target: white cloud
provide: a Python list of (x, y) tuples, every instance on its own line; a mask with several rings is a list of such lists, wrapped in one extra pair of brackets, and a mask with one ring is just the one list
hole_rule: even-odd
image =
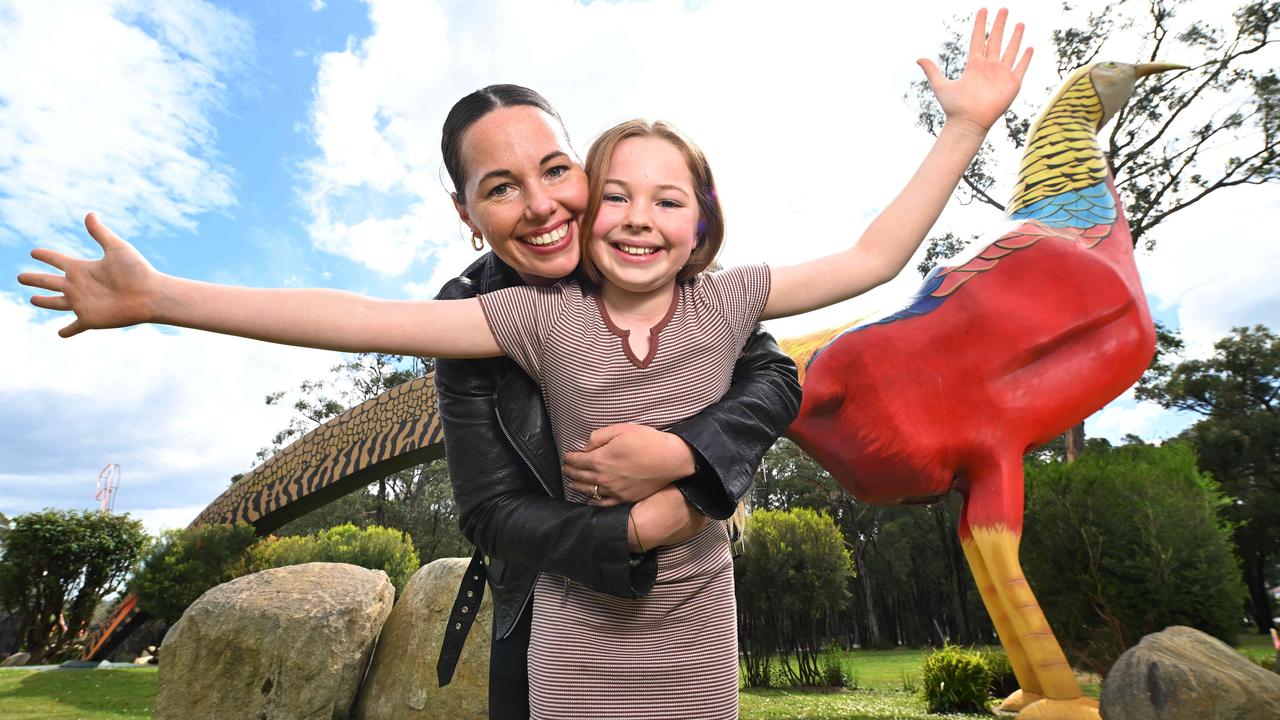
[(194, 331), (167, 332), (148, 325), (123, 331), (86, 333), (63, 341), (55, 333), (67, 318), (40, 319), (36, 310), (14, 295), (0, 292), (0, 337), (6, 338), (6, 352), (0, 354), (0, 431), (5, 438), (0, 510), (8, 514), (48, 506), (92, 507), (97, 473), (110, 461), (122, 466), (122, 479), (116, 502), (116, 511), (206, 504), (227, 488), (230, 477), (255, 465), (254, 453), (290, 421), (291, 409), (265, 406), (264, 399), (269, 392), (296, 388), (301, 380), (322, 377), (340, 360), (337, 354), (268, 344)]
[(233, 178), (214, 150), (214, 129), (208, 115), (221, 107), (226, 79), (253, 47), (249, 27), (235, 15), (197, 0), (114, 0), (107, 2), (68, 0), (55, 3), (0, 3), (0, 243), (37, 239), (42, 244), (85, 251), (80, 219), (90, 208), (105, 212), (117, 230), (128, 235), (165, 228), (194, 229), (196, 214), (234, 205)]

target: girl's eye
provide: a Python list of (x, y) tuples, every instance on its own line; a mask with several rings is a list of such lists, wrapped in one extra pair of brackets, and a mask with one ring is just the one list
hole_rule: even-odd
[(602, 198), (605, 202), (614, 203), (620, 203), (625, 202), (625, 198), (621, 194), (613, 193), (606, 193)]
[(659, 207), (666, 209), (677, 209), (684, 206), (676, 200), (667, 200), (660, 200), (658, 203)]

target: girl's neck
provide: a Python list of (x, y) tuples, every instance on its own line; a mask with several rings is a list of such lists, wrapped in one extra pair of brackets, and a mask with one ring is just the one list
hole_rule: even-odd
[(674, 278), (654, 289), (642, 291), (633, 291), (618, 286), (605, 279), (600, 288), (603, 303), (615, 322), (625, 327), (634, 326), (651, 327), (665, 317), (670, 308), (676, 282)]

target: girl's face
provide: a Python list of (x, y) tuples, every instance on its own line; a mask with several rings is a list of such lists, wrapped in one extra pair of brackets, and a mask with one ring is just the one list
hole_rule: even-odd
[(518, 106), (495, 109), (476, 121), (463, 135), (461, 156), (465, 170), (464, 204), (454, 203), (460, 217), (472, 231), (480, 233), (496, 254), (531, 284), (550, 284), (572, 273), (579, 261), (578, 221), (587, 202), (587, 180), (557, 120), (536, 107)]
[(600, 209), (592, 228), (588, 250), (592, 261), (607, 282), (631, 292), (646, 292), (670, 287), (696, 247), (699, 211), (686, 158), (674, 145), (664, 139), (640, 136), (627, 138), (617, 143), (610, 161)]

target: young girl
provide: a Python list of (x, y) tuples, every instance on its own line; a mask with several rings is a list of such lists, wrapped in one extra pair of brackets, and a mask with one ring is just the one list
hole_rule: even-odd
[[(329, 290), (266, 290), (213, 285), (162, 275), (90, 214), (85, 223), (105, 251), (102, 261), (83, 261), (40, 248), (31, 255), (63, 271), (65, 276), (26, 273), (18, 281), (62, 295), (32, 297), (33, 305), (77, 314), (59, 334), (68, 337), (84, 330), (158, 322), (278, 342), (344, 351), (469, 358), (509, 355), (540, 382), (561, 452), (583, 448), (592, 430), (623, 421), (665, 428), (713, 402), (727, 389), (735, 357), (758, 320), (797, 314), (852, 297), (895, 277), (923, 239), (991, 126), (1015, 97), (1031, 55), (1030, 48), (1019, 58), (1021, 24), (1001, 54), (1006, 12), (1001, 10), (987, 39), (985, 10), (977, 14), (966, 71), (957, 81), (943, 79), (931, 61), (920, 61), (948, 120), (916, 175), (852, 248), (830, 257), (789, 267), (746, 266), (705, 275), (723, 240), (723, 221), (709, 165), (696, 147), (666, 123), (627, 122), (601, 135), (588, 153), (589, 203), (584, 216), (583, 282), (563, 282), (551, 287), (514, 287), (469, 300), (421, 302), (381, 301)], [(659, 550), (658, 576), (651, 594), (637, 600), (622, 600), (544, 575), (534, 596), (533, 630), (529, 653), (531, 710), (534, 717), (736, 717), (738, 672), (732, 570), (725, 525), (711, 522), (692, 540)], [(599, 499), (598, 488), (564, 479), (567, 497), (587, 503)], [(633, 517), (628, 526), (633, 551), (646, 553), (646, 526)]]

